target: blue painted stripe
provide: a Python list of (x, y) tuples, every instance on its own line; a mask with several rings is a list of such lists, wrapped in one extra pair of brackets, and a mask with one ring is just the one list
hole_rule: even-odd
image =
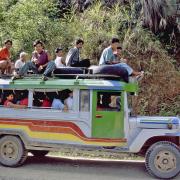
[(0, 88), (3, 89), (9, 88), (9, 85), (0, 85)]
[(171, 123), (175, 125), (176, 125), (180, 124), (176, 122), (141, 122), (139, 123), (148, 124), (167, 124)]
[(104, 90), (123, 90), (122, 87), (115, 87), (109, 86), (111, 87), (97, 86), (88, 86), (87, 89), (91, 89)]
[(180, 136), (180, 132), (176, 132), (178, 133), (166, 133), (166, 135), (173, 136)]

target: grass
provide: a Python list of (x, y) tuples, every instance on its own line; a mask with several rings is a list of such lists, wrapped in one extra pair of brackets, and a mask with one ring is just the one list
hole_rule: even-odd
[(144, 158), (139, 156), (135, 154), (129, 153), (118, 153), (108, 152), (101, 150), (87, 150), (76, 148), (69, 148), (65, 147), (67, 148), (62, 148), (58, 151), (50, 152), (49, 155), (53, 156), (57, 156), (66, 158), (79, 159), (84, 159), (107, 160), (144, 160)]

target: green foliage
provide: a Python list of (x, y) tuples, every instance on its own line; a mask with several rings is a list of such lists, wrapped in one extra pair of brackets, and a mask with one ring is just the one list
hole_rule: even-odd
[[(32, 42), (36, 39), (40, 39), (42, 40), (50, 46), (52, 41), (55, 37), (61, 35), (58, 33), (62, 30), (61, 29), (59, 25), (59, 22), (55, 20), (54, 21), (52, 20), (48, 17), (50, 9), (52, 9), (54, 5), (52, 2), (53, 1), (45, 0), (40, 1), (36, 0), (21, 0), (16, 3), (16, 4), (11, 6), (8, 10), (3, 12), (4, 21), (0, 23), (2, 23), (3, 30), (3, 34), (1, 35), (1, 39), (12, 38), (14, 42), (14, 49), (16, 52), (21, 50), (25, 50), (29, 52), (33, 51), (32, 50)], [(2, 7), (6, 8), (6, 3), (4, 3)]]

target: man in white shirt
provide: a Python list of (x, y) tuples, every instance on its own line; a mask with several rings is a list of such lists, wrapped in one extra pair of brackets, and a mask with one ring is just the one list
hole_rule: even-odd
[(27, 53), (23, 52), (20, 53), (20, 57), (15, 63), (15, 70), (16, 72), (24, 66), (26, 62), (28, 55), (27, 57)]

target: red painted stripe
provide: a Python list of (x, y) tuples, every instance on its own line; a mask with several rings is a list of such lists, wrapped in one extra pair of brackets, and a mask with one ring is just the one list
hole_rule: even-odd
[(86, 137), (77, 125), (71, 122), (67, 122), (61, 121), (62, 122), (52, 121), (48, 121), (30, 120), (26, 120), (8, 119), (4, 119), (0, 118), (0, 124), (4, 124), (19, 125), (23, 125), (28, 126), (28, 127), (31, 131), (38, 132), (42, 132), (61, 133), (66, 133), (71, 134), (80, 138), (85, 141), (105, 142), (126, 142), (126, 139), (123, 138), (119, 139), (98, 138), (90, 138)]
[(22, 119), (24, 120), (18, 119), (10, 119), (0, 118), (0, 121), (4, 121), (6, 122), (8, 121), (16, 123), (18, 122), (18, 123), (22, 122), (20, 123), (26, 123), (38, 126), (39, 125), (40, 127), (44, 126), (53, 127), (51, 126), (56, 127), (69, 127), (71, 128), (81, 136), (84, 136), (85, 137), (84, 133), (81, 130), (77, 125), (71, 122), (66, 122), (61, 120), (57, 121), (53, 121), (41, 120), (31, 120), (27, 119), (29, 120), (25, 119), (27, 120)]

